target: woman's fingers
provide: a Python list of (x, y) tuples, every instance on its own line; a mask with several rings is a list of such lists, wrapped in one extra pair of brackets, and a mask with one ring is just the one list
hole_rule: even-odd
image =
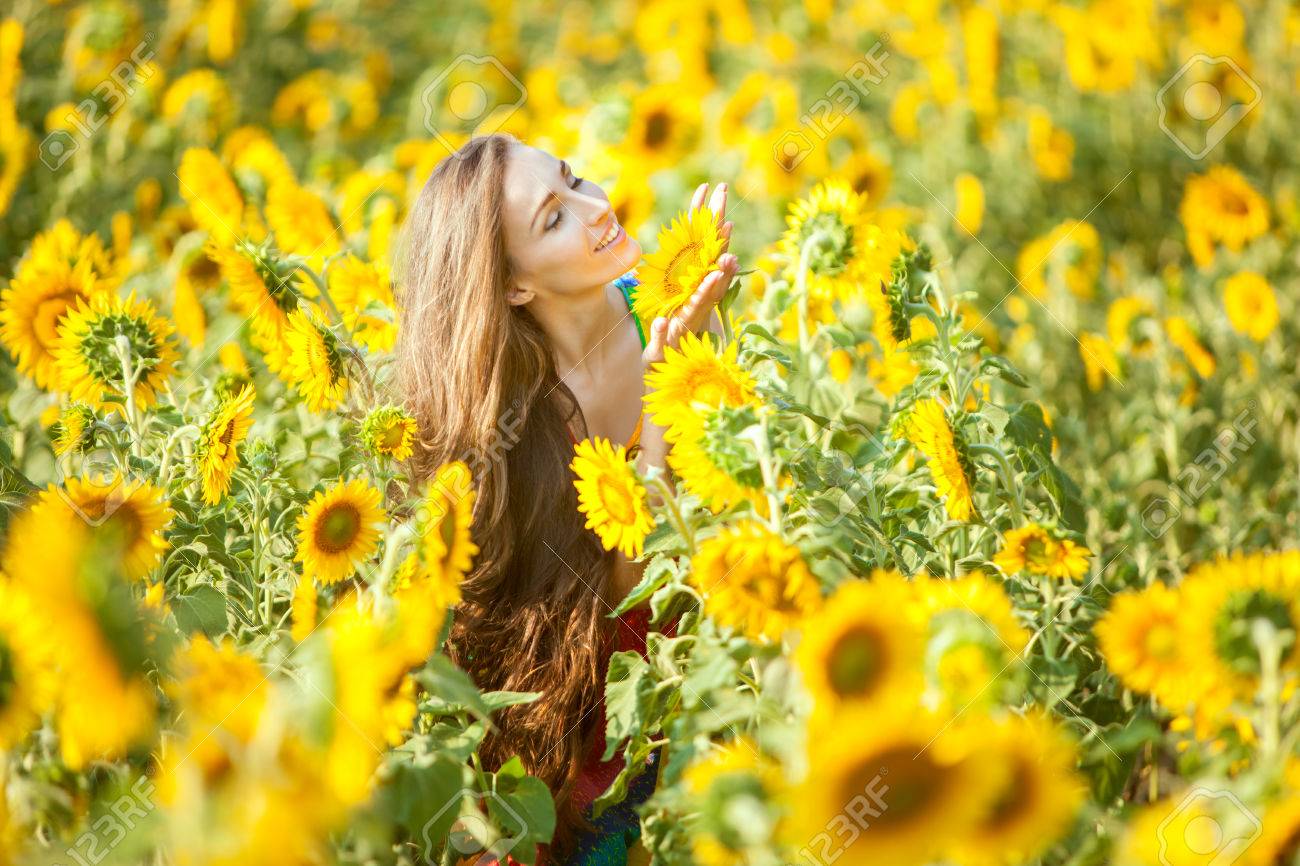
[(708, 183), (702, 183), (694, 192), (691, 202), (690, 210), (693, 211), (703, 206), (705, 201), (709, 185)]
[(668, 327), (668, 319), (664, 317), (658, 317), (652, 322), (646, 348), (643, 351), (643, 362), (650, 363), (661, 361), (664, 357), (664, 351)]
[(726, 182), (718, 184), (715, 189), (711, 198), (709, 207), (715, 216), (717, 222), (720, 226), (724, 223), (726, 209), (728, 188)]

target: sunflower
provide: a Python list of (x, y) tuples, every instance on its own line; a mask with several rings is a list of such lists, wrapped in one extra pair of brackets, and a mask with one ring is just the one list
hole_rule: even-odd
[[(221, 733), (245, 744), (251, 743), (257, 732), (270, 696), (271, 686), (267, 683), (268, 677), (255, 657), (236, 647), (228, 636), (216, 645), (199, 633), (173, 658), (173, 677), (166, 682), (166, 691), (182, 710), (187, 730), (191, 733), (206, 737)], [(199, 763), (206, 763), (203, 755), (197, 755)]]
[(328, 283), (331, 296), (341, 311), (344, 324), (356, 342), (373, 352), (391, 351), (395, 343), (397, 331), (394, 297), (387, 267), (349, 255), (341, 260), (331, 263), (328, 272)]
[[(60, 388), (76, 399), (100, 410), (124, 402), (124, 372), (128, 365), (134, 378), (133, 397), (137, 406), (148, 407), (156, 402), (158, 393), (174, 370), (178, 356), (172, 323), (156, 314), (151, 301), (137, 300), (133, 291), (125, 300), (112, 295), (98, 295), (88, 303), (82, 301), (59, 327), (54, 353), (60, 379)], [(127, 348), (125, 359), (121, 353), (123, 340)]]
[(198, 449), (198, 470), (202, 483), (204, 501), (210, 505), (218, 504), (228, 491), (232, 474), (239, 461), (238, 448), (246, 437), (251, 426), (255, 393), (252, 385), (245, 385), (234, 395), (223, 399), (203, 428)]
[(948, 515), (955, 520), (968, 520), (977, 514), (972, 497), (974, 475), (973, 466), (958, 432), (949, 425), (943, 406), (934, 399), (924, 399), (915, 404), (903, 423), (903, 430), (908, 440), (926, 457), (938, 494), (944, 501)]
[(915, 704), (923, 688), (922, 666), (925, 649), (924, 613), (909, 585), (900, 578), (896, 580), (846, 580), (805, 625), (796, 656), (805, 687), (812, 696), (817, 714), (832, 715), (844, 704), (876, 706), (884, 710), (893, 706)]
[(338, 339), (330, 329), (309, 313), (298, 310), (289, 315), (289, 326), (284, 336), (286, 353), (280, 376), (297, 390), (311, 411), (320, 413), (338, 406), (345, 398), (348, 388), (342, 352)]
[(111, 537), (115, 549), (122, 550), (122, 569), (127, 577), (135, 580), (142, 579), (152, 571), (169, 544), (163, 535), (174, 516), (162, 489), (146, 481), (127, 478), (118, 473), (109, 476), (94, 478), (68, 478), (62, 488), (52, 485), (40, 494), (33, 508), (59, 510), (74, 515), (94, 528), (96, 534)]
[(809, 289), (813, 296), (826, 299), (843, 297), (858, 288), (857, 283), (862, 277), (862, 242), (867, 223), (867, 202), (865, 196), (854, 191), (846, 179), (834, 178), (820, 183), (806, 199), (792, 203), (786, 219), (788, 227), (779, 241), (778, 248), (792, 266), (797, 267), (806, 253), (809, 276)]
[[(53, 716), (62, 758), (75, 771), (94, 760), (119, 757), (148, 734), (154, 723), (154, 687), (147, 678), (150, 659), (147, 621), (128, 586), (118, 578), (113, 568), (103, 568), (106, 553), (115, 559), (123, 544), (146, 535), (134, 529), (132, 516), (151, 520), (156, 506), (145, 497), (119, 509), (123, 517), (102, 524), (125, 532), (98, 532), (51, 490), (38, 503), (12, 521), (2, 569), (9, 578), (6, 587), (17, 594), (27, 627), (13, 634), (16, 650), (38, 660), (43, 670), (57, 674), (53, 681)], [(75, 485), (71, 489), (84, 494), (85, 488)]]
[(19, 587), (11, 586), (7, 577), (0, 572), (0, 748), (14, 749), (40, 722), (39, 716), (51, 707), (56, 686), (49, 663), (48, 654), (43, 654), (33, 629), (40, 627), (32, 619), (25, 594)]
[(1086, 787), (1076, 770), (1077, 750), (1058, 725), (1039, 712), (1031, 712), (1024, 716), (1011, 716), (1000, 722), (979, 724), (981, 748), (992, 752), (994, 759), (1004, 770), (1000, 787), (987, 811), (954, 847), (953, 859), (964, 866), (1008, 866), (1032, 861), (1069, 829), (1085, 797)]
[(326, 258), (339, 251), (340, 243), (336, 227), (325, 203), (318, 195), (293, 181), (274, 184), (267, 192), (265, 211), (268, 224), (274, 233), (277, 247), (287, 252), (304, 257), (313, 268), (319, 269)]
[(1099, 334), (1088, 332), (1080, 332), (1078, 336), (1080, 356), (1085, 368), (1085, 379), (1089, 390), (1095, 392), (1100, 390), (1110, 378), (1119, 382), (1121, 370), (1119, 359), (1113, 346), (1107, 338)]
[(1194, 668), (1212, 678), (1217, 696), (1225, 704), (1233, 700), (1251, 700), (1258, 688), (1263, 664), (1252, 630), (1255, 619), (1267, 620), (1277, 630), (1284, 683), (1294, 686), (1300, 666), (1300, 590), (1300, 551), (1238, 555), (1194, 566), (1180, 586), (1181, 614), (1188, 621)]
[(747, 501), (760, 517), (767, 517), (769, 512), (767, 493), (757, 454), (751, 443), (740, 432), (760, 422), (754, 406), (732, 407), (723, 402), (716, 409), (698, 409), (698, 415), (680, 414), (675, 424), (668, 432), (672, 444), (666, 461), (686, 488), (708, 506), (716, 514), (735, 504)]
[(1207, 268), (1214, 260), (1214, 244), (1220, 244), (1237, 253), (1250, 241), (1264, 234), (1269, 227), (1269, 208), (1267, 202), (1236, 169), (1229, 166), (1213, 166), (1205, 175), (1192, 175), (1187, 182), (1178, 214), (1186, 232), (1189, 250), (1198, 267)]
[(240, 236), (245, 204), (238, 187), (221, 161), (213, 152), (204, 148), (191, 147), (184, 152), (177, 173), (181, 197), (186, 201), (195, 222), (208, 233), (216, 243), (231, 244)]
[(684, 99), (677, 85), (659, 85), (641, 89), (631, 104), (631, 119), (624, 142), (624, 149), (631, 161), (649, 171), (670, 166), (680, 158), (698, 132), (700, 125), (699, 103), (691, 99)]
[(303, 563), (303, 579), (317, 579), (324, 584), (332, 584), (347, 578), (379, 548), (380, 531), (377, 526), (387, 519), (380, 492), (362, 479), (354, 479), (320, 491), (312, 498), (297, 521), (298, 537), (296, 561)]
[(209, 243), (206, 249), (207, 256), (217, 264), (221, 275), (229, 285), (230, 297), (238, 311), (252, 322), (255, 332), (266, 339), (278, 340), (288, 327), (288, 315), (297, 309), (299, 296), (291, 281), (293, 269), (280, 263), (265, 245), (255, 246), (241, 241), (236, 247)]
[(1079, 579), (1087, 572), (1090, 553), (1087, 548), (1076, 544), (1068, 539), (1059, 538), (1051, 529), (1032, 523), (1020, 528), (1005, 532), (1002, 547), (992, 560), (1008, 576), (1026, 572), (1064, 579)]
[(647, 393), (644, 400), (647, 411), (655, 423), (669, 428), (669, 438), (675, 438), (672, 433), (695, 429), (698, 425), (696, 403), (711, 409), (723, 404), (735, 407), (757, 403), (756, 383), (751, 373), (737, 363), (738, 345), (734, 342), (719, 350), (709, 337), (688, 333), (682, 339), (678, 347), (666, 347), (664, 360), (654, 364), (646, 377)]
[(1294, 861), (1297, 839), (1300, 839), (1300, 795), (1291, 789), (1278, 800), (1269, 803), (1261, 816), (1261, 833), (1245, 853), (1243, 863), (1247, 866), (1270, 866)]
[(852, 813), (856, 831), (840, 851), (839, 866), (899, 866), (929, 862), (975, 829), (990, 809), (1007, 773), (990, 751), (985, 750), (964, 724), (947, 724), (938, 716), (917, 712), (904, 706), (886, 714), (869, 707), (849, 709), (809, 743), (807, 781), (790, 794), (790, 841), (796, 849), (846, 815), (846, 804), (857, 804)]
[(1235, 331), (1257, 342), (1263, 342), (1275, 329), (1279, 321), (1279, 312), (1275, 292), (1262, 275), (1253, 271), (1241, 271), (1225, 280), (1223, 292), (1224, 304), (1230, 324)]
[(60, 414), (58, 421), (50, 431), (53, 441), (53, 450), (57, 457), (78, 451), (83, 451), (93, 447), (96, 440), (96, 432), (95, 428), (96, 418), (92, 409), (84, 404), (72, 403), (65, 407)]
[(772, 814), (784, 785), (779, 765), (761, 753), (753, 741), (742, 737), (730, 741), (698, 758), (682, 772), (682, 784), (692, 799), (691, 840), (694, 862), (707, 866), (729, 866), (744, 861), (742, 852), (748, 847), (769, 844), (771, 830), (780, 833), (782, 818)]
[(645, 257), (637, 273), (640, 283), (633, 295), (633, 310), (640, 320), (647, 324), (662, 316), (670, 316), (685, 304), (714, 266), (724, 249), (725, 241), (719, 234), (716, 218), (706, 206), (678, 215), (670, 224), (659, 231), (657, 252)]
[(1031, 108), (1028, 114), (1027, 125), (1027, 142), (1031, 159), (1039, 176), (1050, 181), (1068, 180), (1072, 173), (1072, 166), (1075, 150), (1075, 140), (1068, 131), (1055, 125), (1049, 113), (1041, 108)]
[(427, 587), (440, 602), (444, 609), (460, 602), (460, 582), (469, 571), (479, 549), (471, 537), (475, 496), (472, 476), (467, 465), (459, 460), (440, 466), (426, 488), (423, 501), (416, 516), (417, 548), (410, 561), (411, 583)]
[(647, 493), (627, 458), (624, 446), (614, 446), (607, 440), (599, 437), (578, 442), (570, 468), (576, 476), (574, 483), (579, 496), (578, 510), (587, 517), (585, 527), (596, 531), (605, 550), (618, 549), (626, 558), (640, 558), (645, 538), (655, 523), (647, 505)]
[(1096, 624), (1094, 630), (1102, 654), (1109, 668), (1127, 688), (1156, 696), (1178, 710), (1202, 691), (1200, 684), (1203, 673), (1195, 668), (1188, 622), (1185, 618), (1184, 600), (1178, 591), (1159, 583), (1154, 583), (1141, 590), (1118, 593), (1106, 613)]
[(705, 612), (721, 625), (734, 627), (752, 639), (766, 642), (779, 641), (783, 634), (819, 607), (821, 600), (818, 585), (798, 550), (755, 521), (743, 521), (701, 544), (692, 560), (689, 581), (704, 599)]
[(385, 405), (373, 409), (366, 417), (362, 426), (362, 441), (367, 451), (376, 456), (385, 457), (399, 461), (406, 460), (413, 452), (413, 445), (417, 431), (416, 421), (409, 413), (395, 406)]
[(15, 359), (19, 372), (32, 378), (40, 389), (57, 388), (59, 372), (55, 355), (59, 326), (78, 305), (108, 293), (97, 277), (92, 262), (85, 260), (74, 263), (43, 258), (26, 261), (0, 297), (0, 341)]
[(302, 575), (296, 583), (291, 602), (291, 637), (296, 642), (303, 642), (316, 629), (318, 616), (318, 595), (314, 581)]
[(1189, 364), (1203, 380), (1213, 376), (1217, 366), (1215, 356), (1198, 338), (1191, 325), (1186, 318), (1179, 316), (1165, 318), (1165, 329), (1171, 343), (1180, 349)]

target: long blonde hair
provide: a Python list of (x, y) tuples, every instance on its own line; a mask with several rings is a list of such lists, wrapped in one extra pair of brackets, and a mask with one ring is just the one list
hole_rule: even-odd
[[(573, 451), (569, 425), (585, 429), (576, 399), (559, 378), (546, 334), (526, 308), (506, 302), (511, 275), (502, 222), (504, 168), (513, 137), (494, 135), (475, 138), (440, 163), (423, 187), (403, 226), (396, 259), (401, 322), (396, 352), (396, 383), (419, 428), (412, 480), (423, 483), (443, 461), (468, 458), (478, 491), (472, 532), (481, 552), (463, 585), (463, 602), (456, 611), (448, 650), (484, 690), (541, 691), (538, 702), (501, 711), (479, 754), (494, 767), (518, 753), (529, 772), (546, 781), (555, 795), (560, 818), (555, 841), (562, 845), (583, 822), (569, 796), (590, 743), (603, 689), (602, 650), (610, 635), (608, 611), (613, 560), (582, 525), (569, 466)], [(518, 441), (503, 449), (501, 428), (506, 417)]]

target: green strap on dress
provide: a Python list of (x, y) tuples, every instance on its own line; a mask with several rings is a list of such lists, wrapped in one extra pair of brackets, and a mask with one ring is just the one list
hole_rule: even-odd
[(615, 280), (614, 285), (618, 287), (624, 298), (629, 311), (636, 325), (638, 333), (643, 349), (647, 346), (646, 335), (641, 321), (635, 312), (633, 303), (634, 289), (640, 282), (629, 273)]

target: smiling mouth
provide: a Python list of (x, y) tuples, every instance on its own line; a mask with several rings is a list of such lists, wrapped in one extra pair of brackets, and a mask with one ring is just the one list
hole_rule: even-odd
[(622, 229), (617, 220), (613, 220), (608, 228), (602, 236), (593, 252), (598, 252), (602, 250), (618, 239), (623, 233)]

